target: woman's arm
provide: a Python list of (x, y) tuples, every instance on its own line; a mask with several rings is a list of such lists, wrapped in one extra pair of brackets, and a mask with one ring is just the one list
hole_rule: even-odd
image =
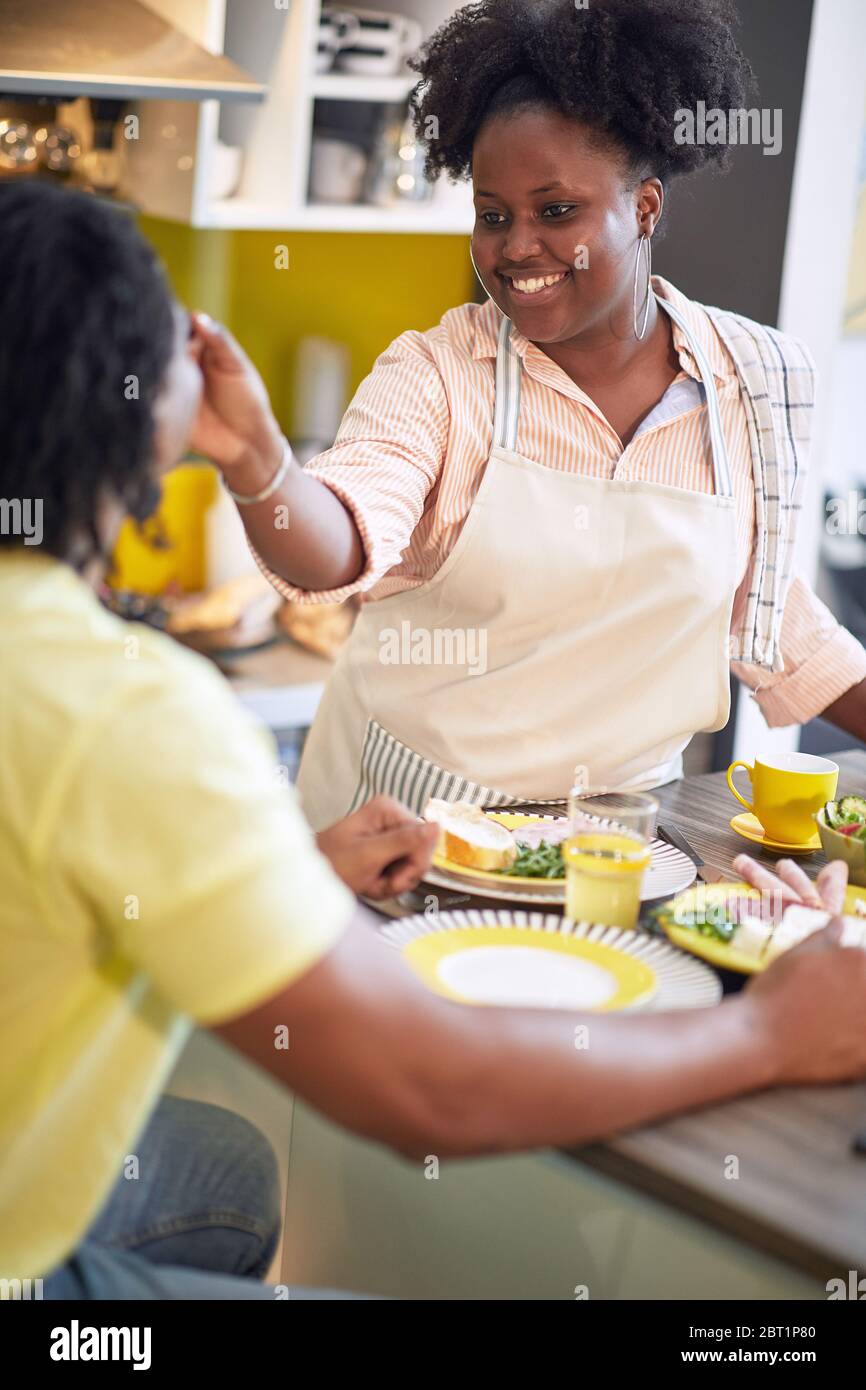
[(861, 680), (824, 710), (821, 716), (843, 731), (862, 742), (866, 742), (866, 680)]
[[(732, 670), (754, 693), (769, 727), (804, 724), (819, 715), (858, 738), (866, 738), (866, 653), (861, 645), (836, 619), (802, 576), (796, 574), (788, 591), (780, 635), (784, 672), (772, 674), (741, 663), (732, 663)], [(735, 603), (735, 616), (741, 608), (747, 577)]]
[[(381, 356), (354, 396), (333, 447), (304, 470), (293, 459), (278, 490), (259, 503), (238, 505), (242, 522), (273, 583), (287, 598), (341, 601), (354, 592), (366, 591), (402, 560), (442, 471), (449, 440), (450, 409), (442, 376), (425, 335), (411, 332), (401, 335)], [(203, 316), (193, 321), (200, 348), (205, 394), (191, 445), (214, 460), (232, 491), (248, 498), (266, 490), (279, 473), (284, 443), (260, 376), (229, 333)]]
[[(332, 489), (303, 470), (293, 456), (286, 476), (280, 487), (263, 502), (240, 505), (239, 509), (248, 537), (267, 567), (296, 588), (315, 592), (341, 589), (357, 580), (365, 568), (365, 550), (354, 516)], [(256, 453), (241, 457), (239, 463), (222, 469), (230, 490), (245, 496), (256, 495), (275, 477), (283, 456), (283, 441), (266, 455)]]

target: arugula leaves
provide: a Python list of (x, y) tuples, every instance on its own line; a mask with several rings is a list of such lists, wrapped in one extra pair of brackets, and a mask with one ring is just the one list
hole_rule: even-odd
[(515, 876), (548, 879), (562, 879), (566, 876), (561, 844), (550, 844), (542, 840), (537, 847), (518, 844), (518, 854), (513, 864), (502, 872), (509, 876)]

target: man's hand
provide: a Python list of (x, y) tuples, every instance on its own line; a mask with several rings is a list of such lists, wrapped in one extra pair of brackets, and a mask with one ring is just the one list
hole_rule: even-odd
[(355, 893), (374, 899), (392, 897), (415, 887), (430, 864), (438, 833), (438, 827), (418, 819), (392, 798), (380, 795), (358, 810), (316, 836), (318, 847), (330, 861), (337, 874)]
[(781, 954), (767, 970), (753, 977), (744, 993), (744, 1003), (759, 1010), (752, 1022), (755, 1045), (778, 1060), (775, 1080), (783, 1084), (798, 1085), (861, 1079), (866, 1073), (866, 1029), (863, 1024), (866, 995), (866, 949), (842, 946), (843, 922), (837, 917), (825, 929), (813, 934), (795, 948)]

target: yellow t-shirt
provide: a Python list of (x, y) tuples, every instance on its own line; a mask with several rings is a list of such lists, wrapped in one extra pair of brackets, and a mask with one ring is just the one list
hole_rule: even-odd
[(242, 710), (226, 683), (208, 663), (150, 629), (114, 619), (70, 568), (40, 554), (0, 550), (0, 1278), (33, 1277), (46, 1273), (72, 1252), (114, 1184), (195, 1020), (207, 1025), (240, 1014), (276, 993), (328, 952), (348, 924), (355, 900), (318, 851), (291, 789), (282, 782), (272, 740)]

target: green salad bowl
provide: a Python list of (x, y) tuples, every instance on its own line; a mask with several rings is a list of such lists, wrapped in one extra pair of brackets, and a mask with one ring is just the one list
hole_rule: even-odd
[(823, 807), (815, 816), (823, 850), (828, 860), (841, 859), (849, 866), (849, 882), (858, 886), (866, 886), (866, 842), (843, 834), (826, 823)]

